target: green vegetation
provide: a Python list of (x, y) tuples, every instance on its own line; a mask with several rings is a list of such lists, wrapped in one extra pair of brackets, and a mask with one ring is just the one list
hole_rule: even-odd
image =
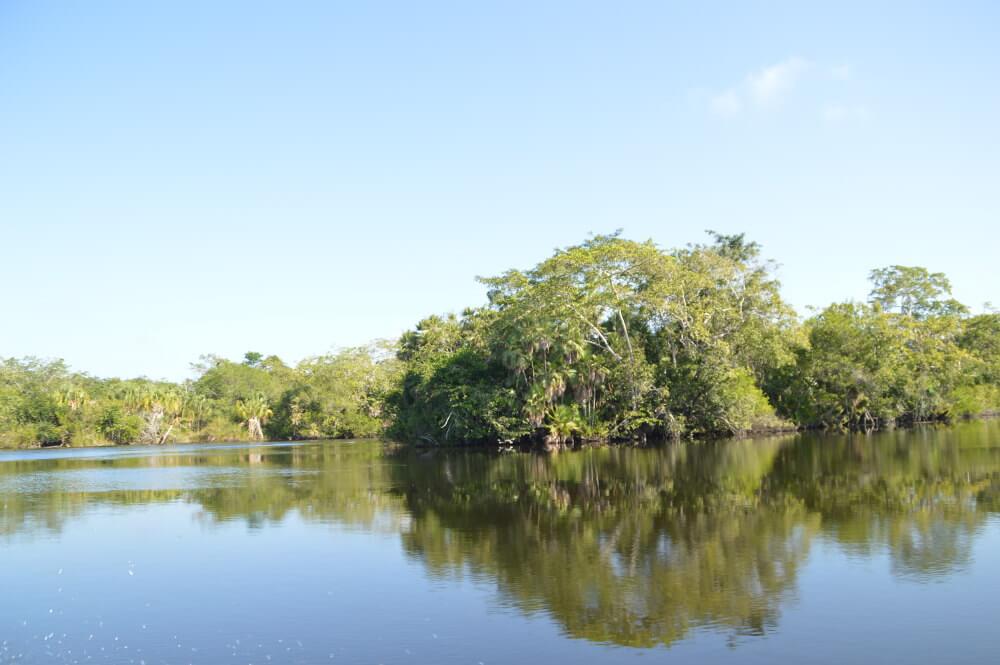
[(893, 425), (974, 415), (1000, 409), (1000, 314), (973, 316), (951, 296), (951, 286), (943, 275), (901, 265), (873, 271), (869, 303), (836, 303), (802, 323), (782, 299), (770, 265), (760, 259), (760, 247), (741, 236), (712, 235), (712, 243), (669, 251), (613, 236), (600, 236), (557, 253), (528, 272), (514, 271), (481, 281), (489, 288), (489, 304), (456, 317), (426, 319), (401, 339), (399, 355), (406, 368), (399, 390), (389, 397), (394, 416), (391, 433), (401, 439), (441, 443), (533, 439), (555, 448), (569, 441), (736, 434), (801, 427), (876, 429)]
[(249, 352), (242, 364), (209, 355), (195, 366), (199, 378), (179, 385), (142, 379), (126, 380), (103, 380), (70, 371), (63, 362), (28, 359), (0, 361), (0, 447), (25, 447), (53, 445), (79, 446), (129, 443), (160, 444), (172, 441), (204, 441), (363, 437), (378, 435), (386, 424), (380, 407), (398, 372), (399, 362), (375, 347), (310, 358), (290, 368), (276, 358)]
[(673, 251), (607, 234), (557, 252), (534, 268), (480, 280), (488, 288), (488, 303), (460, 314), (425, 318), (395, 343), (311, 358), (291, 368), (276, 357), (251, 352), (239, 363), (208, 355), (196, 365), (197, 379), (179, 385), (145, 380), (102, 380), (69, 371), (61, 361), (7, 360), (0, 363), (0, 446), (91, 445), (110, 443), (363, 437), (385, 433), (400, 440), (433, 444), (532, 441), (553, 449), (583, 440), (630, 440), (736, 434), (807, 427), (870, 429), (1000, 411), (1000, 313), (973, 315), (953, 298), (947, 277), (916, 267), (894, 266), (873, 271), (869, 301), (833, 304), (803, 322), (782, 299), (771, 265), (760, 257), (760, 247), (741, 236), (710, 233), (710, 242)]

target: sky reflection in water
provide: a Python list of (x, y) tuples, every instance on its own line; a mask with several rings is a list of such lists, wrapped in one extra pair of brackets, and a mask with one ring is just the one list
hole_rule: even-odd
[(248, 663), (291, 662), (405, 663), (610, 662), (647, 655), (678, 662), (883, 662), (988, 662), (999, 646), (995, 590), (1000, 588), (1000, 421), (868, 436), (801, 436), (708, 443), (684, 443), (644, 449), (602, 448), (554, 455), (391, 451), (378, 442), (193, 446), (0, 453), (0, 662)]

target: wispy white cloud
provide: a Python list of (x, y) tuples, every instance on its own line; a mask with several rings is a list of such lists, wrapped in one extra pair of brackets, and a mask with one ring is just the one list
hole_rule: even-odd
[(793, 57), (786, 60), (752, 73), (747, 77), (746, 85), (752, 99), (760, 107), (772, 106), (780, 102), (786, 93), (790, 91), (797, 83), (810, 66), (809, 62), (799, 57)]
[[(819, 86), (825, 81), (829, 87), (831, 80), (850, 82), (855, 74), (849, 64), (831, 65), (813, 62), (798, 56), (793, 56), (774, 64), (750, 72), (736, 85), (708, 96), (708, 108), (712, 114), (724, 117), (734, 117), (749, 111), (764, 112), (778, 110), (807, 78), (811, 84), (809, 96), (815, 105), (820, 103), (823, 90)], [(819, 105), (820, 116), (828, 123), (835, 124), (864, 121), (872, 115), (866, 105), (853, 102), (830, 102)], [(847, 91), (843, 88), (838, 88), (841, 94)]]
[(734, 90), (730, 90), (714, 96), (709, 101), (711, 111), (717, 115), (728, 116), (733, 116), (739, 114), (743, 109), (744, 104), (738, 93)]
[(811, 67), (811, 63), (804, 58), (793, 56), (775, 64), (762, 68), (747, 75), (742, 82), (711, 97), (709, 107), (713, 113), (730, 116), (738, 114), (747, 108), (770, 109), (778, 107)]

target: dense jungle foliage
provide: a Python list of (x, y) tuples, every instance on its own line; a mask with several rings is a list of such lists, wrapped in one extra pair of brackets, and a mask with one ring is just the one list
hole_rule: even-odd
[(0, 361), (0, 447), (26, 447), (44, 445), (161, 444), (170, 441), (202, 441), (372, 437), (384, 430), (383, 402), (397, 380), (400, 365), (379, 346), (308, 358), (292, 368), (276, 357), (249, 352), (241, 363), (206, 355), (194, 366), (199, 378), (180, 384), (142, 379), (104, 380), (69, 371), (63, 361), (13, 360)]
[(437, 444), (534, 441), (553, 448), (581, 440), (614, 440), (719, 435), (809, 427), (866, 429), (1000, 412), (1000, 313), (975, 314), (952, 297), (948, 278), (919, 267), (894, 266), (872, 271), (869, 301), (836, 303), (803, 321), (782, 298), (772, 264), (762, 259), (759, 246), (743, 237), (710, 233), (710, 242), (671, 250), (613, 235), (598, 236), (556, 253), (532, 269), (480, 280), (488, 290), (488, 303), (460, 314), (425, 318), (396, 342), (306, 359), (292, 368), (275, 357), (249, 352), (241, 363), (206, 355), (194, 366), (198, 377), (182, 384), (136, 379), (100, 379), (70, 371), (62, 361), (0, 360), (0, 446), (83, 445), (193, 441), (364, 437), (385, 434), (404, 441)]

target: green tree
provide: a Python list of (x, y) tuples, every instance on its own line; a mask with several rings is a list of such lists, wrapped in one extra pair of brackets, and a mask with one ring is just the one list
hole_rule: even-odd
[(259, 352), (247, 351), (244, 356), (244, 364), (250, 367), (256, 367), (260, 365), (263, 359), (263, 355)]
[(237, 400), (235, 407), (236, 413), (241, 422), (245, 424), (250, 440), (264, 440), (263, 427), (273, 413), (268, 403), (266, 396), (261, 393), (244, 400)]
[(159, 386), (149, 383), (129, 390), (124, 397), (124, 405), (128, 412), (139, 417), (143, 424), (138, 439), (139, 443), (152, 444), (161, 444), (165, 443), (183, 416), (184, 398), (179, 390), (171, 386)]
[(552, 419), (575, 409), (581, 438), (624, 438), (658, 434), (740, 432), (763, 426), (788, 426), (777, 419), (762, 386), (773, 370), (793, 362), (791, 350), (796, 333), (794, 314), (781, 300), (769, 266), (758, 259), (759, 248), (742, 237), (714, 234), (714, 244), (666, 253), (650, 242), (638, 243), (614, 235), (597, 237), (558, 252), (529, 271), (514, 270), (481, 281), (489, 287), (487, 306), (458, 318), (428, 318), (401, 339), (399, 357), (408, 367), (396, 405), (397, 431), (407, 438), (462, 441), (548, 436), (562, 427)]
[(951, 297), (952, 289), (950, 281), (943, 273), (933, 273), (922, 267), (915, 267), (895, 265), (889, 267), (873, 270), (870, 274), (870, 279), (873, 285), (869, 298), (873, 304), (877, 304), (885, 310), (920, 319), (935, 316), (966, 314), (969, 309)]

